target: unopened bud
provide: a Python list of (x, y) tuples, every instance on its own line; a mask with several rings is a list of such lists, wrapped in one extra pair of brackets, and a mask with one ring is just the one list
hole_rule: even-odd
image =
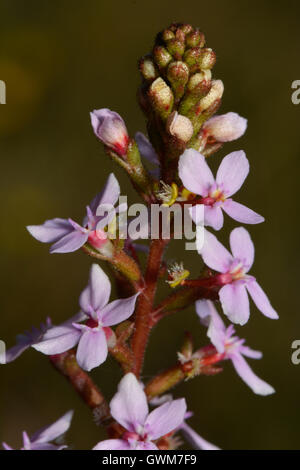
[(155, 65), (152, 60), (152, 59), (148, 57), (143, 57), (140, 61), (139, 65), (140, 71), (145, 80), (153, 80), (157, 78), (158, 74), (156, 70)]
[(188, 65), (190, 67), (197, 65), (198, 61), (200, 60), (201, 54), (202, 49), (199, 47), (194, 47), (192, 48), (187, 50), (184, 55), (184, 60)]
[(159, 77), (152, 83), (148, 91), (151, 102), (156, 112), (160, 115), (162, 119), (166, 119), (171, 112), (174, 100), (174, 97), (171, 89), (161, 77)]
[[(185, 46), (184, 42), (181, 41), (176, 38), (168, 40), (167, 43), (167, 48), (170, 53), (176, 60), (180, 60), (185, 50)], [(184, 39), (184, 34), (183, 36), (183, 41)]]
[(190, 71), (194, 72), (212, 68), (215, 64), (216, 58), (215, 54), (212, 49), (208, 48), (204, 49), (198, 46), (187, 50), (184, 55), (184, 61), (189, 65)]
[(185, 86), (188, 81), (189, 75), (189, 70), (186, 63), (179, 61), (169, 63), (167, 74), (167, 77), (171, 84), (175, 94), (176, 99), (180, 99), (183, 95), (185, 90)]
[(212, 49), (208, 48), (204, 49), (202, 49), (200, 58), (198, 64), (201, 69), (212, 69), (215, 64), (216, 60), (216, 55)]
[(213, 79), (211, 88), (208, 94), (203, 98), (200, 101), (198, 109), (198, 112), (201, 112), (205, 110), (214, 104), (214, 102), (220, 100), (223, 94), (224, 90), (224, 86), (222, 81), (220, 80), (214, 80)]
[(104, 108), (99, 110), (95, 110), (90, 114), (91, 118), (91, 122), (95, 135), (107, 146), (112, 149), (117, 153), (122, 156), (126, 155), (129, 142), (129, 138), (125, 124), (123, 120), (119, 114), (108, 109)]
[(178, 139), (186, 143), (190, 140), (194, 132), (193, 126), (189, 118), (179, 114), (176, 110), (168, 117), (167, 124), (167, 130), (169, 134), (174, 136)]
[(165, 42), (171, 39), (174, 39), (175, 38), (175, 34), (169, 29), (167, 29), (162, 32), (162, 38)]
[(223, 115), (215, 116), (211, 118), (204, 124), (203, 129), (204, 132), (209, 134), (213, 139), (219, 142), (227, 142), (235, 140), (241, 137), (245, 133), (247, 126), (247, 119), (244, 118), (233, 112), (228, 113)]
[(203, 33), (198, 30), (197, 30), (190, 32), (186, 37), (186, 42), (187, 46), (192, 48), (195, 47), (200, 46), (198, 47), (203, 47), (205, 43), (205, 38)]
[(162, 46), (155, 46), (153, 52), (153, 54), (155, 61), (159, 67), (160, 68), (164, 68), (172, 61), (172, 57), (170, 53)]

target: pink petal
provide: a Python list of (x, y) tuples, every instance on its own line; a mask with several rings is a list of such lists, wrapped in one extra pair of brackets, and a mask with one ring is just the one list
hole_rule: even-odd
[(258, 351), (252, 349), (247, 346), (243, 346), (243, 345), (239, 347), (239, 352), (240, 350), (241, 354), (247, 357), (254, 359), (261, 359), (263, 355), (262, 352)]
[(239, 190), (247, 176), (249, 172), (249, 163), (244, 152), (242, 151), (237, 151), (229, 154), (223, 159), (219, 167), (217, 174), (216, 181), (218, 185), (222, 187), (227, 197), (231, 196)]
[(254, 260), (255, 250), (254, 245), (251, 239), (250, 235), (248, 231), (242, 227), (239, 227), (231, 231), (230, 238), (230, 245), (233, 256), (241, 261), (248, 272), (252, 265)]
[(247, 207), (228, 198), (224, 203), (222, 207), (225, 212), (232, 218), (237, 221), (241, 223), (252, 224), (256, 224), (264, 222), (264, 217), (263, 217)]
[(232, 256), (226, 248), (217, 240), (216, 236), (206, 230), (204, 232), (204, 243), (202, 248), (198, 250), (207, 266), (219, 272), (224, 273), (228, 271), (230, 265), (233, 260)]
[(89, 371), (96, 367), (100, 365), (106, 360), (108, 352), (107, 342), (105, 334), (103, 330), (95, 330), (88, 328), (82, 335), (79, 342), (77, 350), (76, 358), (79, 365), (83, 370)]
[(108, 439), (110, 440), (105, 440), (98, 443), (92, 450), (130, 450), (130, 446), (128, 442), (126, 440), (118, 439)]
[(111, 284), (109, 279), (100, 266), (96, 264), (93, 264), (90, 271), (89, 283), (80, 296), (79, 302), (81, 307), (84, 312), (88, 314), (90, 311), (90, 306), (95, 310), (102, 308), (108, 303), (110, 297), (111, 289)]
[(263, 290), (257, 282), (253, 280), (247, 282), (247, 289), (250, 295), (258, 309), (266, 316), (269, 318), (274, 319), (278, 319), (279, 317), (277, 313), (272, 306), (267, 296)]
[(220, 289), (219, 294), (220, 299), (224, 313), (224, 314), (228, 316), (229, 320), (235, 323), (242, 325), (246, 324), (249, 318), (250, 312), (248, 295), (244, 284), (238, 282), (234, 282), (234, 283), (226, 285)]
[(112, 326), (118, 324), (127, 319), (133, 314), (135, 308), (136, 300), (139, 294), (137, 294), (125, 299), (119, 299), (112, 302), (105, 307), (101, 311), (101, 320), (104, 326)]
[(205, 206), (204, 213), (205, 217), (204, 221), (204, 225), (212, 227), (215, 230), (220, 230), (223, 226), (224, 219), (223, 216), (222, 210), (220, 207), (210, 206)]
[(117, 179), (112, 172), (107, 179), (104, 187), (102, 191), (98, 194), (95, 197), (91, 202), (89, 206), (93, 214), (96, 215), (97, 208), (101, 204), (109, 204), (114, 205), (117, 201), (120, 195), (120, 186)]
[(195, 304), (197, 313), (202, 323), (208, 326), (207, 335), (210, 339), (212, 343), (216, 348), (219, 353), (223, 353), (225, 349), (226, 331), (225, 326), (214, 305), (212, 301), (206, 300), (198, 300)]
[(204, 226), (204, 216), (205, 206), (202, 204), (197, 204), (189, 208), (189, 212), (190, 216), (196, 225), (200, 225)]
[(186, 403), (185, 399), (180, 399), (167, 402), (159, 407), (153, 410), (149, 415), (146, 420), (145, 426), (151, 437), (151, 440), (155, 440), (179, 427), (183, 422), (186, 411)]
[(235, 140), (241, 137), (245, 133), (247, 126), (247, 120), (236, 113), (232, 112), (229, 112), (223, 115), (217, 115), (213, 117), (206, 121), (203, 127), (206, 131), (218, 141), (221, 142), (227, 142)]
[(40, 342), (33, 344), (32, 347), (38, 351), (42, 352), (43, 354), (50, 355), (59, 354), (64, 352), (74, 347), (78, 342), (82, 332), (79, 331), (71, 325), (68, 326), (64, 325), (60, 326), (50, 328), (46, 333), (45, 333)]
[(183, 423), (180, 429), (182, 431), (185, 438), (192, 447), (197, 450), (220, 450), (219, 448), (205, 440), (188, 425), (185, 423)]
[(247, 385), (252, 389), (254, 393), (265, 396), (272, 394), (275, 392), (274, 388), (264, 381), (255, 375), (251, 368), (249, 366), (245, 359), (239, 354), (234, 353), (231, 358), (233, 365), (235, 369), (238, 374)]
[(134, 374), (128, 373), (121, 380), (118, 387), (118, 391), (110, 402), (110, 407), (113, 418), (129, 431), (135, 432), (139, 426), (144, 426), (146, 418), (148, 414), (148, 407), (147, 398), (140, 383), (137, 380)]
[(55, 242), (63, 237), (72, 231), (73, 231), (73, 227), (68, 220), (60, 218), (56, 218), (51, 220), (47, 220), (44, 224), (40, 225), (32, 225), (26, 227), (30, 234), (39, 241), (46, 243), (51, 243)]
[(50, 426), (46, 427), (34, 434), (31, 438), (31, 443), (43, 443), (50, 442), (61, 436), (69, 429), (74, 412), (71, 410), (65, 414), (54, 423)]
[(73, 252), (77, 250), (83, 246), (86, 242), (88, 238), (88, 233), (85, 233), (77, 230), (73, 230), (72, 232), (66, 235), (55, 243), (55, 244), (51, 246), (50, 251), (50, 253), (68, 253)]
[(199, 195), (206, 196), (210, 187), (214, 184), (215, 180), (211, 171), (205, 160), (205, 157), (195, 150), (193, 149), (189, 149), (184, 151), (179, 160), (179, 175), (182, 181), (185, 188), (194, 193)]
[(4, 450), (14, 450), (14, 449), (4, 442), (2, 442), (2, 447), (3, 445)]

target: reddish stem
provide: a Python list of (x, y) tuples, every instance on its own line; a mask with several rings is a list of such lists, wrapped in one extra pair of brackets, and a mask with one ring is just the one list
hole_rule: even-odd
[(136, 314), (135, 329), (132, 340), (132, 349), (135, 359), (133, 368), (133, 372), (139, 377), (143, 364), (146, 346), (152, 325), (151, 316), (157, 285), (157, 281), (161, 265), (163, 253), (168, 240), (151, 240), (150, 249), (145, 276), (145, 288), (139, 296)]

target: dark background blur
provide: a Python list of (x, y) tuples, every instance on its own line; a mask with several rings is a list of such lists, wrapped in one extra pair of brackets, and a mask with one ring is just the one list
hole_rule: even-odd
[[(225, 92), (221, 113), (235, 111), (249, 119), (247, 134), (239, 141), (229, 144), (213, 158), (215, 166), (227, 152), (244, 148), (250, 161), (251, 173), (238, 196), (239, 200), (265, 216), (266, 223), (249, 227), (256, 246), (256, 260), (252, 272), (262, 284), (280, 315), (280, 321), (272, 321), (262, 316), (252, 304), (250, 323), (237, 331), (254, 348), (265, 352), (262, 361), (249, 361), (255, 372), (275, 387), (277, 393), (270, 397), (257, 397), (234, 373), (230, 363), (226, 363), (224, 372), (215, 377), (199, 377), (176, 388), (174, 395), (187, 397), (189, 408), (196, 413), (190, 422), (201, 435), (223, 448), (291, 449), (300, 447), (299, 419), (300, 367), (291, 364), (291, 342), (300, 338), (298, 267), (299, 160), (300, 156), (299, 125), (300, 107), (291, 103), (291, 83), (300, 77), (299, 1), (216, 1), (212, 2), (167, 0), (109, 2), (100, 0), (29, 1), (2, 0), (0, 6), (0, 78), (7, 83), (7, 104), (0, 106), (1, 197), (1, 319), (0, 336), (9, 346), (15, 343), (15, 336), (33, 324), (37, 325), (49, 315), (56, 324), (77, 313), (79, 293), (86, 284), (90, 262), (82, 253), (66, 255), (49, 255), (47, 246), (34, 240), (25, 229), (26, 224), (36, 224), (56, 216), (81, 220), (85, 206), (101, 187), (109, 172), (114, 171), (133, 202), (134, 196), (125, 176), (106, 156), (91, 130), (88, 111), (107, 106), (123, 115), (131, 133), (145, 129), (144, 120), (135, 99), (139, 78), (137, 59), (149, 50), (156, 33), (173, 21), (190, 22), (204, 31), (208, 45), (216, 51), (218, 60), (213, 76), (224, 80)], [(104, 436), (92, 421), (90, 413), (65, 380), (52, 369), (45, 357), (31, 349), (16, 361), (0, 369), (0, 439), (19, 446), (22, 430), (33, 431), (53, 421), (72, 407), (76, 412), (67, 440), (76, 448), (89, 449)], [(208, 342), (191, 307), (188, 313), (167, 318), (152, 335), (146, 359), (144, 379), (174, 362), (174, 351), (178, 350), (184, 330), (193, 330), (199, 346)], [(91, 374), (110, 398), (121, 375), (117, 365), (110, 360)], [(184, 253), (178, 258), (178, 249), (172, 248), (168, 252), (170, 258), (183, 260), (196, 271), (202, 260), (193, 253)], [(225, 242), (233, 225), (228, 217), (220, 238)]]

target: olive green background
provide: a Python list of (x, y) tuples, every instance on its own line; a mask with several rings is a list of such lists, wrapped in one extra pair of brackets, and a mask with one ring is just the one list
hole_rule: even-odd
[[(215, 49), (218, 61), (213, 74), (224, 81), (225, 91), (221, 112), (235, 111), (249, 119), (248, 131), (242, 139), (226, 145), (212, 160), (214, 168), (225, 154), (233, 150), (244, 149), (250, 161), (251, 172), (237, 199), (265, 216), (266, 223), (249, 228), (256, 246), (256, 259), (252, 272), (262, 284), (280, 315), (279, 322), (262, 317), (252, 303), (250, 323), (237, 331), (254, 348), (265, 352), (261, 361), (248, 360), (255, 372), (274, 386), (278, 392), (270, 397), (257, 397), (235, 374), (230, 363), (224, 364), (224, 372), (215, 377), (200, 377), (183, 384), (174, 391), (175, 396), (185, 396), (194, 415), (190, 422), (201, 435), (225, 449), (296, 449), (300, 447), (299, 419), (300, 367), (291, 364), (291, 342), (300, 337), (298, 240), (299, 236), (299, 125), (300, 107), (291, 103), (291, 82), (300, 78), (299, 1), (226, 1), (202, 2), (198, 0), (107, 1), (97, 0), (28, 1), (2, 0), (0, 4), (0, 78), (7, 83), (7, 105), (0, 105), (1, 203), (1, 313), (0, 336), (9, 346), (15, 343), (15, 335), (51, 316), (56, 324), (77, 313), (79, 294), (86, 282), (91, 261), (81, 253), (65, 255), (49, 255), (47, 246), (39, 243), (28, 234), (24, 226), (57, 216), (68, 217), (80, 221), (86, 205), (103, 184), (109, 172), (115, 171), (124, 192), (134, 201), (134, 194), (126, 177), (108, 158), (92, 133), (88, 111), (107, 106), (123, 115), (131, 133), (145, 129), (144, 119), (135, 99), (139, 78), (136, 59), (150, 50), (154, 35), (173, 21), (190, 22), (205, 32), (208, 46)], [(31, 349), (12, 364), (0, 367), (0, 439), (19, 446), (22, 430), (33, 431), (53, 421), (69, 409), (75, 409), (75, 417), (67, 440), (76, 449), (89, 449), (105, 435), (91, 419), (90, 412), (75, 394), (67, 382), (52, 369), (45, 357)], [(157, 371), (173, 363), (185, 329), (193, 331), (197, 345), (205, 345), (207, 340), (192, 308), (164, 320), (151, 336), (143, 377), (146, 381)], [(91, 374), (110, 398), (121, 375), (112, 359)], [(184, 253), (176, 242), (167, 254), (168, 258), (185, 261), (195, 274), (201, 266), (201, 258), (194, 252)], [(227, 244), (228, 234), (234, 225), (227, 216), (220, 238)]]

